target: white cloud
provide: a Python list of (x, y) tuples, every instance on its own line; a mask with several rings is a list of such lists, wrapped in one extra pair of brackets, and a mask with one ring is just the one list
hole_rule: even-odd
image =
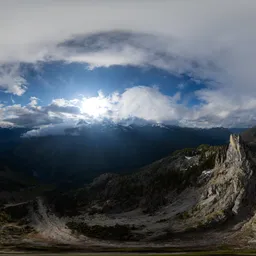
[[(229, 87), (243, 93), (256, 94), (254, 87), (255, 61), (254, 52), (256, 37), (256, 33), (254, 29), (256, 2), (252, 0), (225, 0), (207, 1), (203, 0), (179, 1), (116, 1), (112, 0), (93, 2), (75, 0), (71, 3), (65, 0), (57, 1), (46, 0), (39, 3), (32, 0), (6, 0), (1, 2), (0, 17), (1, 15), (0, 64), (25, 62), (34, 64), (38, 61), (59, 60), (81, 62), (87, 62), (91, 68), (100, 66), (121, 65), (150, 65), (165, 69), (175, 74), (188, 73), (196, 79), (211, 79), (221, 86)], [(3, 89), (8, 92), (20, 95), (27, 89), (23, 86), (25, 81), (20, 77), (16, 76), (15, 83), (10, 79), (5, 78)], [(121, 34), (115, 33), (109, 36), (103, 33), (111, 31), (131, 31), (135, 33)], [(64, 43), (68, 39), (73, 39), (73, 47)], [(9, 84), (17, 84), (12, 89)], [(83, 41), (82, 37), (89, 39)]]
[(161, 93), (158, 88), (147, 87), (143, 86), (138, 86), (127, 89), (123, 94), (122, 93), (119, 97), (118, 103), (113, 106), (112, 110), (112, 114), (114, 119), (119, 120), (128, 118), (133, 117), (140, 118), (149, 121), (161, 122), (168, 121), (168, 122), (177, 121), (179, 115), (180, 107), (176, 102), (176, 98), (167, 96)]
[(58, 115), (63, 114), (61, 115), (67, 116), (67, 114), (70, 114), (71, 116), (74, 114), (80, 114), (80, 104), (81, 106), (79, 99), (77, 99), (67, 100), (62, 98), (60, 99), (54, 99), (51, 103), (51, 104), (45, 107), (44, 110), (48, 112), (54, 113), (58, 113)]
[(81, 119), (89, 120), (90, 119), (97, 121), (107, 119), (117, 122), (127, 119), (132, 118), (142, 119), (147, 121), (158, 122), (176, 123), (180, 114), (185, 108), (176, 103), (179, 99), (179, 95), (177, 94), (172, 97), (167, 96), (162, 94), (157, 87), (136, 86), (127, 89), (122, 93), (116, 93), (106, 96), (100, 91), (97, 97), (68, 100), (64, 99), (54, 99), (48, 106), (38, 106), (37, 104), (39, 99), (31, 96), (29, 105), (23, 106), (16, 104), (9, 106), (2, 106), (0, 109), (0, 118), (2, 121), (11, 123), (13, 126), (32, 127), (50, 126), (61, 123), (70, 123), (74, 124)]
[(69, 57), (70, 52), (67, 56), (63, 57), (69, 62), (88, 63), (89, 63), (89, 69), (91, 70), (98, 67), (109, 67), (113, 65), (142, 65), (146, 58), (145, 54), (140, 50), (135, 49), (129, 46), (127, 46), (123, 49), (118, 50), (116, 49), (109, 49), (98, 52), (88, 53), (74, 53), (70, 56)]
[(33, 108), (37, 107), (37, 106), (39, 99), (36, 97), (30, 97), (30, 103), (28, 105)]
[(51, 124), (42, 126), (38, 129), (33, 129), (25, 133), (22, 137), (27, 138), (32, 137), (36, 137), (54, 135), (65, 135), (65, 129), (73, 127), (75, 127), (75, 126), (74, 122), (64, 122), (66, 123), (55, 124)]
[[(37, 106), (39, 99), (35, 97), (31, 97), (29, 102), (26, 106), (22, 106), (19, 104), (15, 104), (7, 106), (2, 105), (0, 108), (0, 121), (5, 125), (6, 123), (10, 124), (15, 127), (29, 127), (27, 128), (40, 127), (46, 125), (57, 124), (70, 121), (74, 123), (81, 118), (80, 112), (79, 108), (73, 105), (71, 105), (78, 101), (75, 99), (70, 101), (62, 99), (56, 99), (50, 104), (46, 106)], [(1, 128), (1, 122), (0, 125)]]
[[(256, 96), (255, 83), (256, 66), (255, 61), (255, 51), (256, 33), (254, 26), (256, 19), (255, 11), (256, 5), (256, 0), (224, 0), (207, 1), (203, 0), (155, 1), (116, 1), (112, 0), (90, 1), (68, 1), (64, 0), (56, 1), (46, 0), (41, 2), (30, 0), (2, 0), (0, 11), (0, 90), (20, 96), (28, 89), (19, 64), (23, 63), (31, 63), (36, 65), (39, 61), (59, 60), (70, 62), (86, 63), (90, 69), (102, 66), (121, 65), (152, 66), (163, 69), (175, 75), (187, 74), (195, 81), (205, 80), (209, 88), (197, 92), (198, 99), (202, 101), (202, 105), (188, 109), (177, 102), (178, 95), (174, 98), (164, 96), (156, 89), (140, 87), (129, 89), (122, 94), (117, 94), (103, 97), (107, 103), (104, 111), (105, 115), (117, 120), (134, 115), (149, 120), (178, 122), (185, 125), (204, 126), (210, 126), (251, 125), (255, 123), (255, 100)], [(69, 114), (72, 118), (80, 114), (81, 103), (52, 102), (50, 106), (35, 110), (31, 109), (37, 105), (35, 99), (30, 107), (16, 107), (16, 111), (28, 112), (26, 118), (30, 116), (32, 111), (39, 111), (42, 118), (51, 115), (63, 119)], [(10, 113), (9, 119), (13, 118), (14, 107), (6, 108), (0, 112)]]
[(188, 107), (184, 106), (180, 100), (180, 94), (177, 93), (171, 97), (161, 93), (158, 87), (135, 86), (127, 89), (122, 93), (115, 92), (109, 95), (105, 95), (100, 91), (97, 97), (87, 98), (82, 97), (78, 99), (69, 100), (65, 99), (54, 99), (48, 106), (37, 106), (38, 99), (35, 97), (31, 97), (29, 105), (23, 106), (17, 104), (6, 106), (2, 105), (0, 108), (0, 124), (4, 127), (9, 126), (13, 126), (33, 128), (26, 136), (38, 136), (58, 133), (63, 134), (65, 129), (74, 127), (81, 119), (87, 122), (99, 122), (105, 120), (121, 123), (133, 122), (137, 120), (145, 120), (142, 122), (171, 124), (183, 126), (187, 126), (207, 128), (212, 127), (246, 127), (253, 126), (256, 120), (256, 100), (249, 97), (241, 97), (234, 98), (223, 95), (218, 91), (201, 90), (197, 92), (199, 98), (204, 101), (204, 104)]
[(204, 104), (195, 107), (191, 109), (192, 111), (184, 118), (184, 122), (188, 125), (207, 127), (217, 126), (228, 127), (250, 127), (255, 125), (256, 121), (256, 102), (255, 98), (249, 95), (244, 95), (227, 93), (223, 93), (223, 88), (218, 90), (201, 90), (197, 92), (199, 99), (203, 100)]
[[(0, 65), (0, 90), (4, 91), (5, 92), (14, 94), (20, 96), (25, 92), (27, 88), (26, 85), (26, 81), (21, 75), (18, 65), (10, 65), (6, 64), (8, 65)], [(0, 52), (1, 50), (1, 45), (0, 47)]]
[(65, 100), (67, 99), (61, 98), (60, 99), (56, 99), (52, 100), (52, 104), (60, 107), (68, 107), (75, 106), (79, 103), (79, 99)]

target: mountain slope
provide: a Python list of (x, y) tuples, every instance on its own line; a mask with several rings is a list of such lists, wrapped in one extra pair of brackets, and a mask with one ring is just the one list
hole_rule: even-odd
[[(72, 216), (67, 223), (68, 227), (81, 234), (94, 238), (102, 239), (127, 240), (144, 242), (148, 241), (177, 242), (176, 239), (184, 239), (183, 244), (192, 243), (200, 245), (207, 243), (232, 243), (231, 237), (238, 237), (242, 229), (254, 214), (256, 204), (255, 199), (255, 164), (250, 152), (239, 136), (231, 136), (229, 147), (214, 147), (202, 146), (193, 150), (183, 150), (143, 168), (137, 173), (126, 176), (122, 176), (111, 174), (105, 174), (96, 179), (87, 187), (52, 199), (47, 202), (58, 212), (64, 216)], [(202, 232), (213, 240), (208, 241), (202, 240)], [(73, 213), (68, 206), (68, 202), (72, 202)], [(191, 233), (195, 238), (191, 241)], [(247, 237), (246, 243), (252, 238)], [(66, 201), (65, 207), (60, 208)]]
[(251, 150), (256, 151), (256, 127), (254, 127), (252, 128), (247, 130), (242, 133), (241, 135), (244, 141), (250, 146)]
[[(198, 146), (202, 144), (220, 145), (228, 142), (230, 131), (222, 128), (208, 129), (200, 129), (184, 128), (169, 126), (162, 127), (149, 125), (145, 126), (136, 126), (106, 125), (96, 124), (85, 127), (80, 125), (76, 130), (68, 131), (66, 136), (57, 136), (37, 137), (25, 139), (17, 145), (11, 155), (10, 159), (7, 158), (8, 164), (13, 170), (22, 169), (28, 171), (31, 175), (34, 173), (42, 180), (47, 182), (60, 183), (67, 185), (67, 181), (71, 181), (78, 186), (90, 181), (104, 172), (129, 173), (135, 169), (167, 156), (175, 150), (185, 148)], [(76, 134), (73, 136), (69, 133)]]
[[(228, 146), (212, 146), (202, 145), (197, 148), (179, 150), (169, 156), (144, 167), (134, 173), (127, 175), (108, 173), (101, 175), (91, 183), (78, 189), (62, 191), (58, 190), (52, 190), (38, 197), (18, 205), (5, 205), (2, 209), (2, 216), (8, 215), (12, 223), (20, 227), (20, 223), (26, 223), (27, 228), (23, 235), (12, 236), (10, 231), (7, 240), (12, 244), (22, 241), (31, 244), (39, 241), (47, 246), (57, 244), (69, 244), (78, 248), (91, 245), (123, 247), (132, 246), (146, 246), (150, 242), (151, 246), (178, 246), (182, 247), (191, 246), (213, 246), (228, 245), (256, 247), (255, 217), (256, 203), (256, 161), (253, 152), (247, 142), (243, 140), (242, 136), (232, 135)], [(22, 213), (19, 218), (15, 213)], [(5, 220), (8, 224), (10, 220)]]

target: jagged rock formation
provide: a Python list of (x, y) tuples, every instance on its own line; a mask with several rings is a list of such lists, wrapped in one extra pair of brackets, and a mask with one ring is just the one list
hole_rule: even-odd
[(41, 240), (48, 239), (61, 243), (71, 243), (81, 247), (86, 242), (95, 244), (110, 240), (112, 244), (122, 241), (122, 245), (129, 246), (126, 242), (132, 242), (138, 245), (147, 242), (160, 242), (171, 245), (184, 246), (189, 245), (236, 244), (253, 246), (256, 236), (255, 216), (256, 198), (256, 169), (254, 155), (251, 149), (241, 136), (231, 134), (229, 146), (211, 146), (203, 145), (194, 149), (186, 149), (177, 151), (170, 156), (145, 167), (130, 175), (104, 174), (95, 179), (91, 184), (77, 190), (62, 192), (53, 191), (38, 199), (30, 204), (30, 212), (25, 218), (30, 220), (30, 225)]

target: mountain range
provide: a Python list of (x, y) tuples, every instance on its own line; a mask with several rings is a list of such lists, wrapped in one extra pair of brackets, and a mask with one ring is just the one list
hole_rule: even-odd
[[(138, 133), (143, 129), (145, 137), (139, 141), (145, 142), (154, 135), (155, 141), (160, 138), (173, 139), (175, 146), (179, 139), (186, 148), (180, 149), (171, 146), (166, 156), (143, 166), (127, 172), (120, 171), (108, 172), (103, 172), (97, 177), (83, 180), (82, 184), (73, 180), (77, 186), (60, 185), (59, 180), (53, 174), (52, 179), (47, 179), (39, 173), (35, 174), (29, 170), (20, 172), (6, 165), (0, 173), (1, 180), (0, 203), (0, 244), (5, 247), (27, 248), (71, 248), (75, 249), (116, 248), (143, 248), (148, 247), (189, 248), (256, 247), (255, 219), (256, 207), (256, 151), (254, 146), (256, 142), (255, 128), (244, 131), (239, 135), (231, 134), (227, 129), (216, 129), (204, 130), (173, 127), (156, 127), (125, 128), (117, 131), (121, 133), (128, 133), (127, 143), (132, 138), (131, 134)], [(97, 136), (99, 143), (108, 136), (95, 128), (91, 130), (80, 128), (80, 134), (55, 137), (32, 138), (18, 143), (12, 150), (8, 149), (3, 155), (12, 152), (13, 161), (19, 152), (26, 152), (20, 149), (28, 149), (27, 143), (30, 144), (30, 157), (34, 158), (34, 153), (37, 149), (35, 145), (39, 147), (50, 149), (49, 142), (52, 147), (62, 140), (71, 139), (76, 141), (94, 136), (88, 135), (89, 131)], [(75, 171), (75, 159), (69, 158), (70, 163), (73, 163), (73, 168), (69, 170)], [(53, 170), (44, 169), (48, 176)], [(111, 141), (114, 135), (109, 135), (107, 142)], [(73, 176), (85, 177), (76, 172)], [(206, 145), (207, 140), (216, 145)], [(203, 145), (197, 145), (203, 140)], [(83, 151), (84, 157), (88, 151)], [(119, 142), (114, 146), (123, 144)], [(149, 147), (150, 143), (143, 146)], [(229, 138), (225, 144), (227, 135)]]
[(54, 135), (32, 137), (24, 136), (27, 131), (24, 129), (0, 129), (0, 141), (1, 145), (0, 156), (0, 164), (4, 169), (7, 165), (11, 170), (28, 174), (33, 176), (44, 182), (64, 184), (71, 183), (76, 185), (80, 185), (92, 181), (92, 179), (103, 173), (109, 172), (120, 173), (130, 173), (139, 168), (169, 155), (176, 150), (184, 148), (196, 147), (201, 144), (218, 145), (227, 143), (232, 130), (221, 128), (204, 129), (184, 128), (173, 126), (153, 125), (149, 124), (145, 125), (127, 125), (115, 124), (111, 122), (95, 123), (89, 123), (79, 122), (76, 127), (65, 130), (63, 135)]

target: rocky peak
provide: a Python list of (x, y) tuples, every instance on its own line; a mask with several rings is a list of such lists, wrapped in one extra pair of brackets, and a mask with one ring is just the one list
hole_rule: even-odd
[(227, 152), (227, 156), (226, 161), (234, 163), (235, 162), (241, 162), (241, 161), (246, 159), (246, 153), (245, 144), (244, 144), (240, 135), (231, 134), (230, 137), (230, 143)]
[[(220, 211), (229, 214), (238, 215), (240, 212), (245, 210), (245, 201), (247, 201), (247, 206), (252, 203), (252, 190), (254, 186), (254, 166), (249, 156), (249, 153), (246, 145), (240, 135), (230, 135), (230, 142), (226, 153), (226, 157), (225, 161), (214, 168), (214, 174), (210, 181), (206, 185), (204, 189), (205, 192), (200, 203), (200, 204), (204, 205), (205, 214), (212, 212)], [(225, 218), (228, 215), (224, 214)]]

